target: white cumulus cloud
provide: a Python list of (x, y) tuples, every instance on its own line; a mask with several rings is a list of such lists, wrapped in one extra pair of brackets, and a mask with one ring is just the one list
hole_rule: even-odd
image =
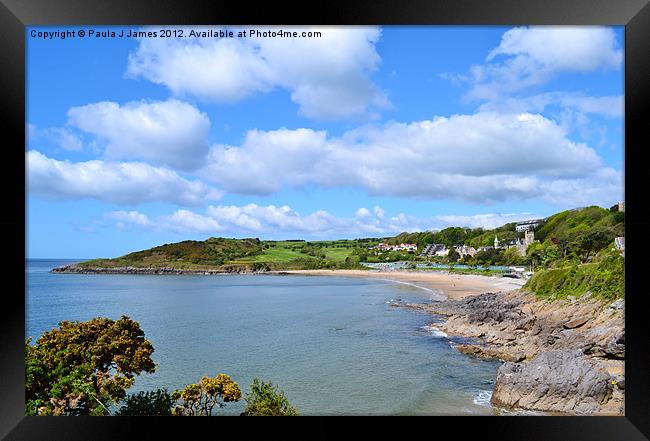
[[(165, 85), (177, 96), (191, 95), (205, 101), (222, 102), (237, 102), (258, 93), (265, 93), (277, 88), (287, 90), (303, 115), (312, 118), (329, 120), (361, 115), (373, 108), (388, 106), (388, 99), (371, 81), (370, 76), (378, 67), (380, 59), (375, 46), (381, 35), (377, 27), (292, 27), (282, 29), (299, 32), (307, 31), (323, 33), (321, 37), (307, 38), (298, 37), (282, 38), (189, 38), (189, 28), (184, 28), (185, 38), (140, 38), (138, 48), (130, 54), (126, 76), (133, 78), (141, 77), (158, 84)], [(278, 27), (264, 27), (263, 31), (279, 31)], [(244, 28), (234, 28), (234, 33)]]
[(510, 213), (506, 214), (498, 213), (483, 213), (485, 214), (467, 215), (439, 215), (434, 218), (449, 227), (456, 226), (474, 228), (479, 227), (489, 229), (495, 228), (513, 222), (518, 222), (526, 220), (536, 219), (541, 217), (530, 213)]
[(418, 217), (400, 212), (390, 216), (380, 218), (376, 216), (350, 217), (335, 216), (323, 210), (318, 210), (308, 214), (302, 214), (287, 206), (247, 204), (240, 206), (211, 206), (202, 214), (186, 210), (179, 210), (169, 215), (162, 215), (152, 219), (143, 213), (122, 211), (107, 213), (104, 219), (113, 220), (117, 228), (146, 228), (158, 231), (170, 231), (181, 234), (188, 233), (195, 233), (248, 236), (252, 234), (262, 238), (274, 238), (279, 239), (296, 236), (315, 239), (320, 238), (331, 238), (380, 237), (398, 234), (402, 232), (428, 231), (437, 230), (452, 226), (493, 228), (507, 223), (537, 218), (541, 217), (530, 213), (489, 213), (473, 215), (439, 215), (427, 217)]
[(455, 115), (408, 123), (392, 123), (376, 126), (365, 126), (345, 133), (339, 137), (328, 137), (326, 132), (307, 129), (263, 131), (255, 130), (248, 132), (241, 146), (213, 146), (205, 166), (197, 172), (199, 176), (217, 183), (228, 191), (249, 194), (270, 194), (287, 186), (298, 187), (314, 184), (329, 188), (359, 186), (374, 195), (400, 196), (433, 199), (456, 199), (473, 202), (487, 203), (512, 199), (517, 200), (546, 197), (545, 191), (560, 187), (547, 185), (555, 180), (591, 185), (595, 183), (595, 173), (603, 168), (602, 160), (594, 150), (585, 144), (570, 140), (564, 127), (538, 114), (480, 112), (472, 115)]
[(99, 159), (76, 163), (49, 158), (38, 151), (32, 150), (26, 153), (27, 183), (27, 191), (34, 195), (53, 198), (70, 199), (90, 198), (106, 202), (130, 205), (155, 201), (172, 203), (187, 206), (201, 205), (208, 201), (221, 199), (222, 193), (198, 180), (188, 180), (180, 176), (174, 171), (137, 162), (106, 162)]
[(588, 72), (611, 69), (620, 69), (623, 65), (623, 52), (612, 28), (597, 26), (533, 26), (512, 28), (504, 33), (498, 46), (488, 53), (485, 64), (473, 65), (465, 76), (447, 73), (442, 76), (457, 84), (467, 84), (471, 87), (466, 97), (473, 99), (488, 100), (496, 100), (503, 96), (546, 83), (562, 72)]
[(593, 114), (613, 118), (619, 118), (623, 116), (624, 110), (624, 98), (622, 95), (616, 96), (588, 96), (582, 93), (556, 92), (548, 92), (527, 97), (509, 98), (494, 102), (486, 102), (479, 107), (480, 111), (509, 112), (543, 112), (548, 106), (557, 105), (567, 110), (569, 109), (586, 114)]
[(611, 28), (592, 26), (573, 27), (569, 26), (538, 26), (534, 27), (519, 27), (511, 29), (503, 34), (500, 44), (487, 55), (487, 62), (500, 55), (523, 57), (548, 68), (558, 70), (592, 71), (602, 67), (620, 67), (622, 60), (622, 51), (617, 44), (614, 32)]
[(276, 229), (284, 231), (293, 231), (322, 232), (331, 230), (335, 226), (337, 219), (322, 209), (308, 215), (303, 216), (288, 206), (277, 206), (273, 205), (263, 206), (255, 204), (248, 204), (243, 206), (210, 206), (207, 210), (208, 215), (214, 219), (227, 224), (234, 228), (252, 231), (272, 231)]
[(83, 149), (83, 142), (79, 136), (68, 128), (62, 127), (52, 127), (43, 129), (33, 124), (27, 124), (27, 142), (31, 145), (40, 140), (48, 140), (64, 150), (71, 151), (79, 151)]
[(364, 207), (360, 207), (362, 208), (357, 209), (355, 213), (355, 216), (358, 218), (367, 218), (372, 216), (371, 212), (366, 208)]
[(188, 210), (181, 209), (176, 211), (170, 215), (163, 216), (158, 220), (159, 224), (158, 228), (182, 233), (191, 232), (196, 232), (209, 234), (213, 234), (224, 229), (216, 220), (208, 216), (201, 215)]
[(208, 151), (207, 137), (210, 129), (210, 122), (207, 116), (192, 105), (173, 99), (165, 101), (147, 101), (131, 102), (121, 105), (115, 102), (100, 102), (72, 108), (68, 110), (68, 124), (85, 132), (95, 135), (106, 142), (104, 158), (108, 160), (140, 160), (184, 170), (194, 169), (201, 164)]
[(148, 227), (152, 226), (152, 223), (147, 215), (146, 215), (134, 210), (130, 211), (119, 210), (107, 213), (104, 216), (105, 219), (116, 221), (116, 226), (119, 228), (124, 228), (128, 225), (134, 225), (142, 227)]

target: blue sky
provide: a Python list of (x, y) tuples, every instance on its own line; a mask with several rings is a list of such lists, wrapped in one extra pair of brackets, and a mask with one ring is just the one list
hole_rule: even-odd
[[(623, 198), (623, 28), (583, 27), (322, 27), (320, 38), (187, 38), (188, 27), (183, 38), (40, 38), (27, 31), (27, 257), (91, 258), (115, 256), (164, 243), (215, 236), (236, 237), (327, 239), (382, 236), (456, 225), (494, 227), (510, 221), (549, 215), (564, 209), (590, 205), (610, 206)], [(31, 28), (40, 32), (80, 28)], [(123, 28), (109, 28), (119, 35)]]

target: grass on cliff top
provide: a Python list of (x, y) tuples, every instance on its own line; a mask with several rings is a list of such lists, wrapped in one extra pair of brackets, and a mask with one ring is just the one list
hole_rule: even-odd
[(581, 233), (597, 230), (607, 230), (613, 237), (624, 236), (624, 213), (618, 212), (612, 212), (599, 206), (591, 206), (579, 209), (567, 210), (548, 217), (545, 223), (535, 231), (535, 238), (542, 242), (548, 238), (554, 237), (561, 240), (571, 240)]
[[(81, 267), (89, 268), (98, 267), (105, 268), (128, 267), (151, 268), (172, 267), (178, 269), (206, 270), (223, 269), (230, 267), (243, 267), (254, 270), (265, 269), (277, 270), (294, 269), (343, 268), (359, 268), (358, 260), (346, 262), (346, 258), (352, 255), (355, 248), (359, 246), (357, 241), (326, 241), (316, 242), (294, 241), (260, 241), (256, 239), (237, 239), (211, 238), (205, 241), (186, 241), (163, 245), (149, 249), (135, 252), (114, 259), (95, 259), (80, 263)], [(303, 250), (307, 245), (313, 249), (316, 244), (320, 258), (306, 254)]]
[(275, 246), (266, 249), (260, 254), (231, 261), (232, 264), (258, 262), (287, 262), (296, 258), (302, 257), (305, 255), (289, 247)]
[(523, 287), (534, 292), (537, 296), (551, 300), (565, 298), (569, 296), (579, 297), (590, 291), (594, 297), (608, 301), (612, 301), (618, 298), (623, 298), (625, 294), (624, 275), (624, 258), (615, 250), (609, 248), (601, 252), (592, 263), (560, 268), (555, 268), (538, 271)]
[[(227, 262), (231, 264), (240, 264), (257, 262), (273, 264), (274, 263), (285, 263), (302, 259), (309, 256), (302, 252), (303, 247), (307, 243), (281, 242), (272, 243), (259, 254), (252, 256), (237, 259)], [(328, 246), (323, 246), (318, 249), (324, 253), (326, 259), (335, 262), (344, 262), (347, 257), (351, 255), (354, 249), (352, 246), (330, 246), (333, 244), (327, 244)]]
[(218, 267), (234, 259), (258, 255), (264, 251), (264, 244), (257, 239), (239, 239), (211, 238), (205, 241), (184, 241), (176, 243), (166, 244), (145, 250), (135, 252), (113, 259), (96, 259), (80, 263), (81, 267), (102, 267), (111, 268), (125, 266), (158, 268), (172, 266), (176, 268), (209, 268)]

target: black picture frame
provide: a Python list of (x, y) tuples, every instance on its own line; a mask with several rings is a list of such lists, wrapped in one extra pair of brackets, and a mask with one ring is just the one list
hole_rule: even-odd
[[(644, 193), (646, 168), (643, 156), (650, 143), (648, 125), (644, 119), (650, 98), (650, 7), (647, 0), (538, 0), (386, 1), (313, 1), (301, 7), (294, 4), (236, 2), (148, 0), (135, 3), (123, 0), (0, 0), (0, 88), (3, 105), (2, 132), (6, 136), (4, 170), (0, 174), (6, 207), (0, 215), (6, 256), (0, 326), (0, 438), (8, 440), (83, 440), (153, 438), (181, 429), (187, 438), (198, 431), (207, 430), (210, 438), (249, 435), (248, 429), (258, 425), (271, 434), (279, 422), (246, 418), (224, 420), (216, 418), (200, 419), (153, 417), (112, 417), (80, 418), (24, 417), (25, 260), (25, 182), (24, 153), (18, 150), (18, 144), (25, 144), (25, 27), (33, 25), (192, 24), (287, 24), (466, 25), (625, 25), (625, 188), (626, 210), (626, 327), (627, 337), (625, 417), (552, 417), (476, 418), (444, 417), (418, 424), (385, 419), (368, 421), (368, 426), (404, 436), (404, 430), (423, 429), (435, 436), (450, 428), (452, 436), (528, 440), (556, 439), (621, 440), (641, 440), (650, 438), (650, 361), (642, 263), (648, 242), (646, 232), (650, 222), (648, 198)], [(323, 423), (307, 418), (319, 431), (302, 432), (304, 436), (351, 433), (338, 424)]]

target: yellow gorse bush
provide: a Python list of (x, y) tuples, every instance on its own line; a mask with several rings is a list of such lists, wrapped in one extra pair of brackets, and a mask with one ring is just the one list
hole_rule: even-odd
[(172, 393), (172, 399), (178, 401), (172, 412), (173, 415), (197, 416), (210, 416), (215, 406), (222, 407), (228, 402), (235, 402), (240, 400), (242, 395), (238, 384), (226, 374), (221, 373), (213, 378), (205, 376), (197, 383), (187, 385), (184, 389), (176, 391)]

